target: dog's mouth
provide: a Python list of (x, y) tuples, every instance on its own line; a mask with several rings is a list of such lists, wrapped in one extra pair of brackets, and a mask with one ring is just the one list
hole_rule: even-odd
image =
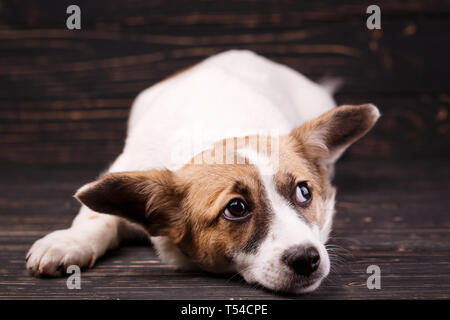
[(322, 275), (318, 274), (311, 277), (306, 278), (302, 276), (293, 276), (291, 281), (287, 282), (281, 289), (276, 291), (288, 293), (293, 293), (298, 294), (307, 293), (313, 291), (318, 288), (324, 278)]
[(300, 293), (307, 293), (313, 291), (320, 286), (321, 283), (323, 279), (323, 277), (314, 277), (314, 279), (308, 279), (307, 281), (303, 281), (299, 283), (294, 283), (294, 285), (290, 288), (289, 292)]
[(248, 278), (244, 276), (247, 282), (251, 284), (256, 284), (266, 289), (277, 294), (303, 294), (311, 292), (317, 289), (325, 278), (325, 275), (321, 272), (317, 273), (317, 274), (307, 277), (299, 275), (294, 275), (290, 274), (280, 278), (280, 274), (266, 274), (262, 275), (256, 279), (253, 277)]

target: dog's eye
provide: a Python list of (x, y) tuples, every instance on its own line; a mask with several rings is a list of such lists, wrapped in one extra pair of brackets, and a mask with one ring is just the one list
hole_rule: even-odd
[(297, 184), (295, 192), (295, 202), (300, 205), (304, 205), (310, 202), (312, 197), (312, 194), (306, 182), (301, 182)]
[(245, 203), (245, 202), (240, 199), (232, 199), (228, 204), (225, 209), (223, 214), (226, 219), (231, 220), (237, 220), (245, 218), (248, 214), (249, 212)]

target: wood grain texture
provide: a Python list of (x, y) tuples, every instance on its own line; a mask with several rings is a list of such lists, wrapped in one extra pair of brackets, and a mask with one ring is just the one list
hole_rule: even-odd
[(194, 64), (212, 54), (232, 48), (250, 49), (289, 66), (316, 80), (332, 76), (342, 78), (345, 84), (338, 97), (339, 103), (377, 103), (384, 117), (371, 137), (383, 143), (383, 152), (379, 154), (377, 148), (355, 148), (351, 151), (369, 157), (378, 156), (404, 158), (431, 156), (437, 153), (449, 156), (450, 125), (448, 115), (450, 100), (449, 28), (450, 1), (381, 1), (383, 31), (370, 31), (365, 26), (367, 3), (354, 1), (332, 2), (266, 1), (243, 1), (220, 3), (216, 1), (182, 2), (176, 5), (164, 2), (134, 1), (78, 1), (82, 11), (82, 30), (72, 31), (65, 28), (67, 1), (4, 1), (0, 13), (0, 148), (0, 162), (29, 163), (107, 163), (121, 151), (129, 108), (137, 93), (180, 69)]
[[(72, 1), (11, 0), (0, 2), (0, 250), (0, 298), (165, 299), (198, 298), (271, 299), (286, 298), (247, 285), (237, 276), (215, 276), (202, 273), (179, 273), (160, 263), (151, 248), (144, 244), (123, 247), (110, 253), (82, 276), (82, 290), (67, 290), (64, 279), (38, 279), (30, 277), (24, 267), (24, 255), (33, 241), (52, 230), (69, 226), (79, 207), (71, 195), (78, 187), (96, 177), (122, 150), (130, 104), (140, 91), (173, 73), (218, 52), (233, 48), (250, 49), (291, 67), (318, 81), (326, 76), (344, 79), (344, 85), (335, 98), (340, 104), (373, 102), (381, 109), (382, 117), (373, 131), (349, 150), (337, 169), (338, 211), (332, 244), (340, 246), (334, 272), (318, 291), (299, 299), (362, 299), (450, 298), (450, 191), (450, 120), (450, 1), (377, 1), (382, 11), (382, 31), (370, 31), (365, 27), (366, 9), (371, 1), (144, 1), (76, 1), (82, 11), (82, 30), (70, 31), (65, 28), (66, 8)], [(382, 291), (369, 290), (365, 287), (366, 269), (369, 264), (378, 264), (382, 271)]]
[[(71, 196), (78, 186), (96, 176), (99, 167), (54, 166), (34, 168), (11, 167), (1, 170), (2, 180), (0, 187), (0, 249), (2, 253), (0, 273), (0, 298), (19, 298), (146, 299), (281, 299), (371, 299), (450, 298), (450, 218), (447, 214), (450, 203), (450, 170), (441, 163), (427, 163), (418, 162), (400, 165), (396, 163), (362, 162), (355, 157), (348, 157), (338, 167), (335, 182), (339, 189), (334, 231), (330, 244), (337, 247), (332, 258), (333, 272), (318, 291), (309, 295), (297, 297), (277, 295), (245, 284), (238, 276), (228, 275), (220, 276), (203, 273), (185, 273), (174, 271), (159, 261), (149, 244), (136, 244), (125, 246), (111, 252), (101, 259), (94, 268), (82, 274), (81, 290), (67, 290), (66, 279), (37, 279), (30, 276), (24, 267), (24, 257), (30, 245), (38, 238), (53, 230), (68, 227), (78, 208), (78, 204)], [(368, 290), (365, 284), (367, 277), (366, 268), (373, 264), (380, 266), (382, 274), (382, 290)], [(412, 180), (411, 172), (417, 172)]]

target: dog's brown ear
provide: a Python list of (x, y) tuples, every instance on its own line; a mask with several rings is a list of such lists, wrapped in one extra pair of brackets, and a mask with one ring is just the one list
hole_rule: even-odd
[(177, 189), (174, 179), (174, 173), (167, 170), (151, 170), (149, 171), (114, 173), (108, 174), (102, 177), (98, 180), (90, 183), (82, 187), (76, 192), (75, 196), (80, 202), (96, 212), (117, 215), (144, 226), (152, 236), (156, 236), (165, 234), (177, 218), (177, 215), (182, 195)]
[(303, 125), (299, 128), (294, 130), (290, 135), (294, 140), (300, 152), (326, 166), (335, 162), (349, 146), (363, 136), (373, 127), (380, 115), (379, 110), (374, 105), (368, 104), (356, 106), (346, 105), (338, 107)]

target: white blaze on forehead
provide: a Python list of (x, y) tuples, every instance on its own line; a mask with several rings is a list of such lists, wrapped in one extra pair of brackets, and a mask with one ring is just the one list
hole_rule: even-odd
[(248, 159), (249, 163), (253, 164), (258, 169), (260, 174), (263, 179), (268, 176), (272, 176), (272, 179), (276, 172), (271, 162), (271, 159), (265, 155), (264, 155), (249, 147), (245, 147), (237, 150), (238, 155)]

